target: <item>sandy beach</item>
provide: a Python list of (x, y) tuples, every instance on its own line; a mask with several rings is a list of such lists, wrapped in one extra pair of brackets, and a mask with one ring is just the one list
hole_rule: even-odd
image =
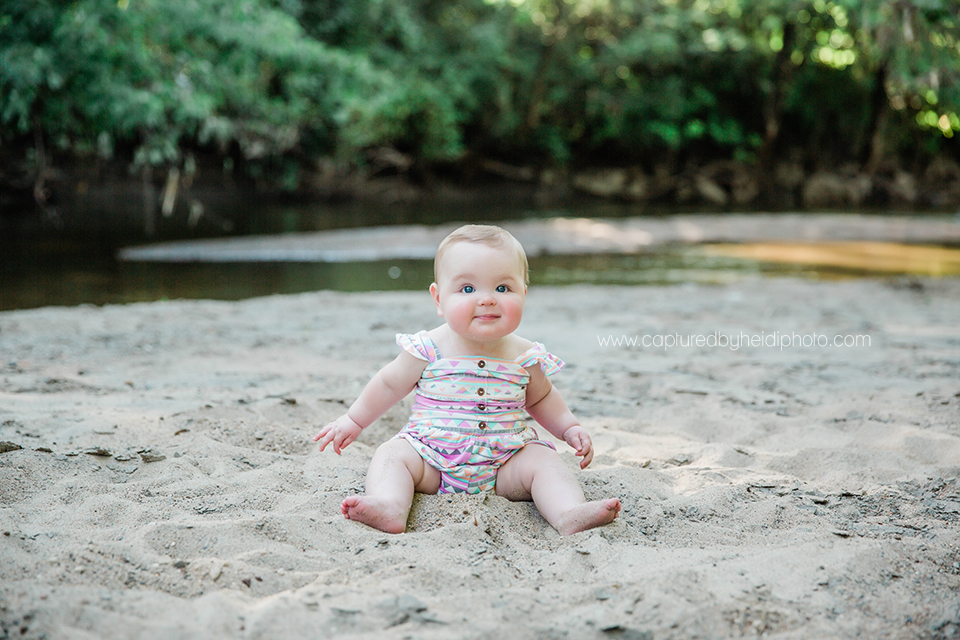
[[(836, 281), (750, 278), (719, 286), (532, 288), (520, 334), (543, 343), (569, 364), (554, 380), (594, 439), (598, 457), (579, 476), (589, 499), (619, 495), (625, 508), (616, 523), (567, 538), (558, 537), (531, 505), (489, 496), (417, 496), (406, 534), (386, 535), (340, 517), (339, 502), (360, 490), (373, 449), (404, 425), (409, 398), (364, 432), (342, 457), (317, 451), (310, 437), (351, 402), (372, 374), (398, 352), (393, 336), (438, 324), (427, 292), (355, 293), (322, 292), (233, 302), (177, 301), (102, 307), (48, 308), (0, 313), (0, 638), (613, 638), (635, 640), (744, 637), (791, 638), (953, 638), (960, 630), (960, 279), (886, 277)], [(559, 446), (572, 469), (576, 458)]]

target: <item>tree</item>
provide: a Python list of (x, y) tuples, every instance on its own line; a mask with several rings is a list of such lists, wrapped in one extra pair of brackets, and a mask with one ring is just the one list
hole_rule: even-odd
[(191, 170), (193, 155), (204, 152), (274, 185), (297, 189), (323, 156), (361, 165), (371, 152), (399, 154), (420, 171), (486, 156), (537, 166), (570, 166), (608, 163), (680, 167), (724, 158), (755, 165), (768, 192), (775, 161), (789, 151), (799, 153), (810, 167), (856, 161), (877, 169), (889, 157), (912, 157), (918, 164), (939, 153), (957, 153), (952, 136), (960, 126), (960, 7), (950, 0), (365, 0), (35, 0), (29, 3), (6, 2), (0, 21), (0, 169), (4, 183), (43, 183), (55, 158), (107, 158), (149, 177), (151, 171)]

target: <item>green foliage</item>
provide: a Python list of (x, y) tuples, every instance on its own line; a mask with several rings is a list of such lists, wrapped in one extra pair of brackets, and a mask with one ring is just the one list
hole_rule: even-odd
[(173, 3), (162, 0), (84, 0), (68, 3), (40, 0), (33, 6), (9, 17), (0, 36), (3, 66), (0, 72), (0, 104), (3, 123), (22, 133), (38, 128), (59, 147), (81, 154), (95, 151), (108, 156), (120, 141), (135, 144), (133, 165), (178, 163), (184, 150), (192, 145), (216, 145), (225, 153), (234, 145), (249, 160), (285, 154), (298, 146), (303, 130), (309, 126), (319, 147), (336, 148), (339, 125), (349, 110), (375, 93), (377, 85), (391, 79), (377, 74), (366, 60), (329, 47), (307, 37), (292, 16), (250, 2), (238, 0), (183, 0)]
[(886, 152), (925, 154), (949, 150), (960, 124), (960, 8), (950, 0), (357, 0), (7, 0), (0, 15), (0, 122), (5, 150), (33, 147), (36, 138), (67, 155), (119, 157), (134, 167), (177, 164), (201, 147), (244, 163), (279, 184), (297, 188), (297, 169), (324, 155), (362, 161), (365, 149), (391, 146), (426, 164), (453, 161), (472, 153), (543, 164), (647, 162), (728, 156), (751, 161), (776, 146), (802, 148), (810, 158), (850, 159), (877, 152), (877, 140), (887, 139)]

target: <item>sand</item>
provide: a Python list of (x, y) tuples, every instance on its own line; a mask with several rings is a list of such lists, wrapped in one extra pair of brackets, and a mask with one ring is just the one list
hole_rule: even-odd
[[(577, 472), (589, 498), (620, 496), (625, 510), (613, 525), (560, 538), (529, 504), (478, 496), (418, 496), (406, 534), (387, 535), (340, 517), (339, 501), (362, 490), (365, 468), (376, 446), (403, 426), (409, 398), (364, 432), (342, 457), (316, 451), (310, 437), (351, 402), (368, 378), (397, 352), (393, 334), (433, 327), (437, 321), (428, 293), (315, 293), (232, 302), (176, 301), (104, 307), (46, 308), (0, 314), (0, 638), (621, 638), (952, 638), (960, 633), (960, 279), (884, 278), (838, 281), (750, 278), (720, 286), (535, 288), (530, 292), (521, 334), (544, 343), (569, 364), (554, 380), (594, 439), (598, 455), (589, 469)], [(716, 346), (719, 337), (794, 335), (869, 336), (869, 345), (830, 347)], [(607, 337), (679, 336), (703, 335), (704, 346), (602, 346)]]

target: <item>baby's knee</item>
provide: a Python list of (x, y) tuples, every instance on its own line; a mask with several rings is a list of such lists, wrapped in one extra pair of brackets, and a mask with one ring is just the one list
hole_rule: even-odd
[(385, 442), (378, 447), (371, 465), (376, 464), (386, 466), (402, 465), (410, 474), (415, 485), (416, 491), (424, 493), (436, 493), (440, 483), (440, 473), (429, 464), (411, 442), (401, 437), (396, 437)]
[(527, 443), (521, 450), (521, 454), (522, 452), (528, 460), (541, 464), (551, 464), (562, 463), (559, 453), (552, 447), (544, 443), (537, 441)]
[(385, 453), (394, 451), (400, 448), (399, 446), (405, 442), (402, 438), (392, 438), (387, 440), (380, 444), (377, 448), (377, 452), (383, 452)]
[(419, 455), (411, 444), (406, 439), (396, 437), (388, 440), (379, 445), (376, 451), (375, 456), (384, 457), (406, 459), (412, 455), (419, 458)]

